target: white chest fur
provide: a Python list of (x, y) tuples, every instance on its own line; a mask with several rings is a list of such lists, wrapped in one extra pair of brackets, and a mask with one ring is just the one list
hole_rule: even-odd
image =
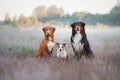
[(74, 43), (78, 43), (81, 39), (82, 38), (81, 34), (76, 34), (74, 38)]
[(74, 38), (74, 44), (73, 45), (76, 50), (77, 50), (82, 46), (83, 46), (80, 42), (81, 38), (82, 38), (81, 34), (76, 34)]
[(53, 49), (53, 48), (55, 44), (52, 40), (51, 36), (50, 38), (49, 36), (49, 40), (47, 44), (49, 52), (50, 51)]
[(60, 58), (61, 57), (62, 58), (66, 58), (67, 56), (67, 52), (65, 50), (61, 51), (58, 50), (57, 53), (57, 57)]
[(48, 46), (48, 50), (51, 51), (55, 44), (56, 43), (51, 42), (53, 41), (48, 41), (47, 46)]

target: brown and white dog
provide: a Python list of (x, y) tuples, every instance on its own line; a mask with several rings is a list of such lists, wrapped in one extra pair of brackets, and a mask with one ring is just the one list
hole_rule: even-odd
[(71, 24), (72, 30), (71, 40), (70, 38), (71, 42), (71, 44), (76, 57), (77, 57), (78, 61), (84, 54), (87, 58), (92, 58), (90, 57), (94, 56), (89, 44), (89, 42), (87, 38), (87, 36), (85, 30), (85, 26), (84, 28), (85, 24), (86, 23), (80, 22), (73, 22), (75, 23)]
[(36, 54), (37, 59), (38, 57), (42, 57), (44, 55), (51, 55), (52, 54), (55, 43), (54, 42), (54, 37), (55, 27), (51, 26), (47, 26), (42, 29), (44, 33), (44, 38), (40, 45), (40, 47)]
[(60, 44), (61, 43), (56, 43), (57, 47), (58, 47), (57, 52), (57, 58), (62, 58), (64, 62), (65, 59), (67, 61), (69, 57), (68, 54), (65, 49), (66, 43)]

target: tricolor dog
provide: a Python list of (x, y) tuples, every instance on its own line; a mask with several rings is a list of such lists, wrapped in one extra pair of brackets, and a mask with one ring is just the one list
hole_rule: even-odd
[(73, 22), (75, 23), (71, 24), (72, 29), (72, 33), (71, 37), (70, 41), (71, 39), (71, 44), (75, 55), (78, 60), (84, 55), (89, 58), (93, 56), (93, 53), (91, 49), (88, 41), (87, 38), (85, 30), (85, 26), (84, 28), (85, 24), (86, 23), (80, 22)]
[(38, 57), (42, 57), (44, 55), (49, 55), (47, 54), (51, 55), (53, 51), (54, 45), (55, 45), (54, 38), (55, 27), (51, 26), (47, 26), (43, 28), (42, 29), (44, 33), (44, 38), (41, 43), (40, 46), (39, 50), (37, 51), (36, 55), (37, 59)]
[(60, 44), (61, 43), (56, 43), (57, 47), (58, 47), (57, 52), (57, 58), (62, 58), (64, 60), (68, 60), (68, 54), (65, 49), (66, 43)]

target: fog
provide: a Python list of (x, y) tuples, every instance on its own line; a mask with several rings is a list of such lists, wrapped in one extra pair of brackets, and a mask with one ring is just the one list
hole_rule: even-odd
[(87, 38), (88, 38), (91, 48), (95, 54), (95, 58), (91, 60), (86, 60), (84, 57), (78, 61), (73, 57), (73, 53), (70, 42), (71, 31), (72, 30), (68, 28), (60, 29), (57, 28), (55, 34), (55, 41), (57, 42), (61, 42), (61, 43), (65, 42), (67, 43), (66, 50), (69, 54), (71, 56), (69, 60), (65, 62), (61, 60), (56, 58), (56, 49), (54, 49), (54, 56), (52, 57), (44, 57), (40, 60), (35, 58), (35, 54), (39, 47), (40, 42), (43, 38), (43, 33), (41, 29), (42, 28), (0, 28), (0, 80), (120, 80), (120, 75), (119, 77), (120, 71), (120, 44), (120, 28), (97, 29), (86, 29)]

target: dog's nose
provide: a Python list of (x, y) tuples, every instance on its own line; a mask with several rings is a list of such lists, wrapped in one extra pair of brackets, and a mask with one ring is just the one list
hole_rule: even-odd
[(58, 50), (61, 51), (61, 49)]
[(79, 31), (79, 27), (77, 27), (77, 31)]
[(51, 34), (49, 30), (48, 32), (47, 30), (46, 35), (50, 35)]
[(49, 35), (51, 34), (47, 32), (46, 34)]

